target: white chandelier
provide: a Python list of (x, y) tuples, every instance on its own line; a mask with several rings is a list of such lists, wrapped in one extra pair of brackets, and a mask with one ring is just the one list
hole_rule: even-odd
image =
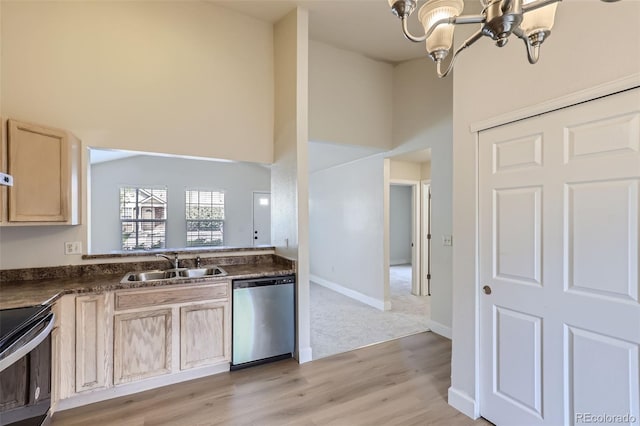
[[(494, 40), (498, 47), (505, 46), (510, 35), (514, 34), (525, 42), (529, 62), (534, 65), (538, 60), (541, 45), (548, 37), (554, 24), (557, 3), (562, 0), (480, 0), (483, 8), (481, 15), (460, 16), (464, 7), (464, 0), (429, 0), (419, 9), (418, 18), (424, 27), (425, 35), (415, 36), (409, 32), (407, 20), (416, 8), (417, 0), (388, 0), (393, 13), (402, 20), (402, 29), (407, 39), (414, 42), (426, 42), (427, 53), (436, 62), (438, 76), (442, 78), (448, 75), (452, 69), (457, 55), (482, 37), (487, 36)], [(442, 62), (452, 47), (454, 24), (478, 24), (482, 26), (456, 49), (446, 69), (442, 71)], [(610, 2), (618, 0), (602, 0)]]

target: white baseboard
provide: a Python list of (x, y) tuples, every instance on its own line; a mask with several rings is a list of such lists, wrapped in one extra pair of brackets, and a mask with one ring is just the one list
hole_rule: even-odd
[(433, 332), (439, 335), (451, 340), (452, 338), (452, 332), (451, 328), (439, 323), (432, 320), (429, 320), (428, 325), (429, 329)]
[(403, 265), (407, 264), (411, 264), (411, 259), (397, 259), (393, 260), (394, 259), (390, 260), (390, 266)]
[(461, 412), (467, 416), (475, 420), (475, 419), (479, 418), (479, 414), (475, 400), (467, 394), (452, 387), (448, 388), (448, 404), (454, 408)]
[(312, 361), (312, 348), (310, 347), (307, 347), (299, 349), (298, 356), (297, 358), (299, 363), (301, 364)]
[(390, 310), (390, 301), (383, 301), (364, 294), (341, 285), (327, 280), (314, 275), (310, 275), (310, 281), (334, 291), (361, 302), (380, 310)]

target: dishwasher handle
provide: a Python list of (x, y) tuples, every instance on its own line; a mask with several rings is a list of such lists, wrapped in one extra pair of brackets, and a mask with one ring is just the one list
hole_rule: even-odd
[(1, 372), (29, 353), (45, 340), (51, 332), (54, 326), (55, 320), (55, 314), (52, 312), (45, 317), (38, 321), (34, 326), (24, 333), (23, 337), (18, 340), (15, 344), (8, 348), (0, 357), (0, 372)]
[(234, 280), (233, 283), (233, 290), (239, 289), (258, 287), (280, 285), (291, 285), (295, 284), (296, 280), (294, 275), (288, 275), (290, 276), (258, 278), (256, 279)]

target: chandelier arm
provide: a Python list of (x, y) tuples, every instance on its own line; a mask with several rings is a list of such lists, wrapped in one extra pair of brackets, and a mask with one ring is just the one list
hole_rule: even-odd
[(473, 44), (477, 41), (483, 36), (482, 29), (480, 29), (461, 44), (456, 50), (447, 68), (443, 73), (441, 69), (442, 60), (437, 61), (437, 73), (439, 78), (443, 78), (447, 76), (453, 68), (454, 63), (457, 58), (458, 54)]
[(522, 12), (525, 13), (541, 8), (554, 3), (560, 2), (563, 0), (539, 0), (535, 2), (522, 5)]
[(527, 51), (528, 60), (531, 65), (535, 64), (538, 62), (540, 50), (540, 44), (535, 45), (535, 46), (531, 44), (530, 40), (528, 38), (523, 40), (525, 44)]
[(432, 34), (439, 25), (450, 24), (466, 24), (485, 23), (486, 17), (482, 15), (472, 15), (453, 17), (447, 18), (443, 18), (435, 22), (425, 34), (421, 36), (416, 36), (410, 33), (408, 26), (408, 15), (401, 17), (402, 23), (402, 29), (404, 34), (407, 39), (413, 42), (423, 42)]
[(422, 42), (426, 40), (427, 36), (426, 34), (421, 36), (415, 36), (410, 33), (407, 22), (408, 20), (408, 16), (403, 16), (401, 17), (402, 23), (402, 28), (404, 36), (409, 40), (413, 42)]
[(531, 65), (536, 64), (539, 58), (540, 48), (540, 44), (532, 45), (531, 41), (526, 35), (520, 28), (515, 28), (513, 34), (522, 39), (526, 47), (528, 60)]

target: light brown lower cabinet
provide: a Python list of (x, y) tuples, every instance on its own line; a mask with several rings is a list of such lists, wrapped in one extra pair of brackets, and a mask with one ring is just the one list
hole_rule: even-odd
[(75, 391), (80, 392), (100, 388), (105, 388), (107, 384), (107, 377), (110, 370), (108, 353), (109, 339), (109, 327), (111, 323), (109, 301), (108, 294), (96, 294), (98, 295), (79, 296), (75, 298), (76, 323), (75, 330)]
[(180, 370), (230, 361), (230, 333), (224, 331), (230, 328), (230, 306), (228, 302), (215, 302), (202, 304), (180, 307)]
[(111, 390), (153, 378), (170, 377), (203, 367), (228, 366), (231, 358), (230, 282), (225, 281), (209, 284), (115, 291), (98, 294), (65, 296), (53, 306), (58, 318), (54, 332), (53, 357), (54, 402), (84, 395), (110, 390), (105, 399), (114, 395)]
[(171, 309), (159, 309), (149, 311), (137, 312), (115, 315), (114, 324), (114, 384), (121, 384), (159, 375), (171, 373), (172, 333), (172, 314)]

